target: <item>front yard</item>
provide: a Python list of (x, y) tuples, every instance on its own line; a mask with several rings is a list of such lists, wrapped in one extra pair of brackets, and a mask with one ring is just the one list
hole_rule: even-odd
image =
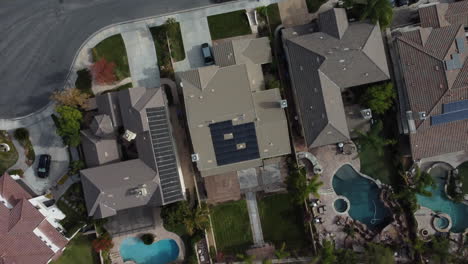
[(104, 58), (107, 62), (111, 62), (115, 63), (115, 74), (117, 81), (118, 81), (130, 76), (129, 66), (125, 46), (121, 35), (119, 34), (110, 37), (102, 41), (95, 46), (92, 50), (93, 57), (94, 63), (102, 58)]
[(302, 209), (292, 204), (289, 194), (276, 194), (259, 199), (258, 204), (262, 227), (264, 238), (266, 242), (273, 242), (277, 249), (281, 248), (282, 244), (285, 243), (287, 250), (300, 250), (307, 247), (307, 239), (305, 231), (304, 219)]
[(245, 199), (238, 201), (225, 203), (215, 206), (210, 209), (214, 235), (215, 235), (216, 243), (218, 251), (228, 254), (243, 254), (248, 247), (252, 245), (252, 237), (250, 223)]
[(0, 130), (0, 143), (4, 143), (8, 145), (10, 147), (10, 151), (6, 152), (0, 152), (0, 175), (2, 175), (7, 169), (11, 167), (15, 164), (18, 159), (18, 155), (17, 151), (12, 142), (10, 138), (10, 136), (7, 132), (2, 130), (1, 132)]
[(53, 264), (95, 264), (100, 263), (98, 254), (94, 252), (91, 245), (92, 241), (89, 237), (84, 235), (78, 234), (75, 238), (70, 241), (63, 253), (59, 259), (50, 263)]
[(212, 40), (216, 40), (226, 38), (238, 36), (250, 34), (252, 33), (245, 10), (241, 10), (232, 12), (207, 17), (211, 36)]

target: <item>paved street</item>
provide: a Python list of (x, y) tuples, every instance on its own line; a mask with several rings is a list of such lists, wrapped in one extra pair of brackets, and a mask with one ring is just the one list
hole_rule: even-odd
[(67, 0), (2, 0), (0, 4), (0, 34), (2, 38), (0, 42), (0, 90), (0, 118), (10, 118), (27, 115), (44, 107), (48, 104), (51, 92), (63, 88), (65, 80), (74, 57), (79, 48), (92, 34), (109, 25), (126, 21), (165, 14), (205, 6), (211, 4), (210, 0)]

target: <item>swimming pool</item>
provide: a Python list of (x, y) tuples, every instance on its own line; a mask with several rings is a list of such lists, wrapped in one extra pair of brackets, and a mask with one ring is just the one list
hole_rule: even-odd
[(369, 229), (377, 229), (390, 222), (387, 220), (390, 215), (390, 211), (384, 206), (379, 197), (381, 191), (373, 181), (363, 177), (349, 165), (343, 165), (336, 173), (333, 178), (332, 183), (335, 193), (346, 197), (350, 201), (349, 215), (354, 219), (366, 224)]
[(436, 182), (436, 187), (429, 187), (425, 188), (432, 193), (431, 197), (421, 195), (417, 195), (418, 203), (422, 206), (429, 208), (436, 212), (442, 212), (448, 214), (450, 217), (452, 222), (452, 226), (450, 230), (452, 232), (458, 233), (463, 232), (465, 228), (468, 228), (468, 221), (466, 221), (466, 217), (468, 217), (468, 206), (461, 203), (457, 203), (447, 198), (444, 188), (445, 182), (445, 178), (447, 175), (447, 170), (439, 166), (436, 166), (430, 170), (430, 173), (434, 178)]
[(172, 262), (176, 260), (179, 254), (179, 248), (177, 244), (174, 240), (170, 239), (161, 240), (150, 245), (145, 245), (140, 238), (132, 237), (124, 240), (120, 247), (120, 254), (124, 261), (132, 260), (139, 264), (164, 264)]

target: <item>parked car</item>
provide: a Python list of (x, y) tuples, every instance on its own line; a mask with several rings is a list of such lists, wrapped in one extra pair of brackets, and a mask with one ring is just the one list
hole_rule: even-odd
[(409, 5), (409, 0), (397, 0), (397, 6), (401, 7), (399, 6), (404, 6)]
[(48, 177), (49, 173), (51, 158), (51, 156), (47, 154), (42, 154), (44, 155), (40, 155), (37, 170), (38, 177), (43, 178), (44, 178)]
[(205, 65), (212, 65), (214, 64), (214, 60), (211, 49), (208, 43), (205, 43), (201, 45), (202, 55), (203, 56)]

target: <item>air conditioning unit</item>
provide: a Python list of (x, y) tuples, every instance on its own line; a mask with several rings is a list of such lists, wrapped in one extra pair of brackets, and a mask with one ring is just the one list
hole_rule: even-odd
[(288, 107), (288, 105), (287, 100), (280, 100), (279, 103), (280, 103), (280, 107), (283, 109)]
[(418, 115), (420, 120), (424, 120), (427, 119), (427, 115), (426, 112), (419, 112)]
[(199, 154), (195, 153), (196, 154), (192, 154), (191, 157), (192, 162), (196, 162), (199, 161)]
[(360, 111), (362, 116), (363, 116), (364, 119), (369, 120), (372, 118), (372, 113), (371, 109), (364, 109)]
[(129, 130), (126, 130), (123, 136), (124, 139), (129, 142), (135, 139), (136, 138), (136, 134)]

